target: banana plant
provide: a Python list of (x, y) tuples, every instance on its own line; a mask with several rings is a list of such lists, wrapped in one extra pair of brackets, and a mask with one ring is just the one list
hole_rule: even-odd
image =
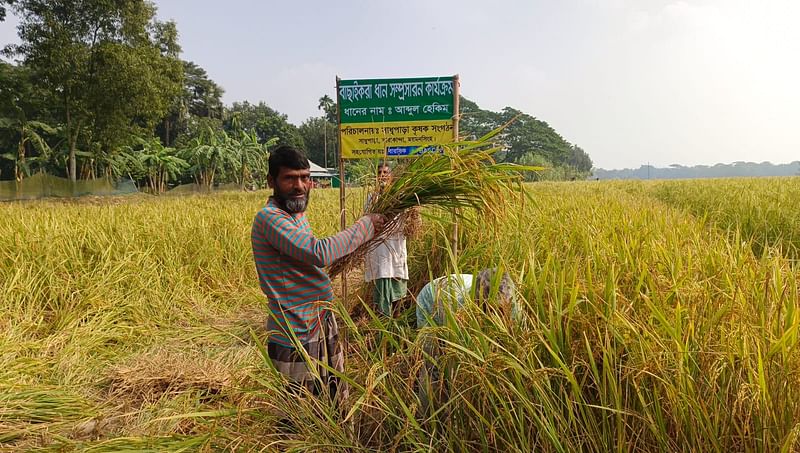
[(251, 177), (253, 172), (264, 175), (267, 171), (269, 154), (268, 148), (278, 142), (278, 137), (272, 138), (265, 143), (259, 143), (258, 136), (255, 131), (247, 132), (241, 131), (239, 139), (234, 142), (238, 149), (238, 153), (241, 159), (239, 184), (241, 188), (244, 189), (247, 179)]
[(135, 156), (131, 163), (146, 175), (148, 186), (151, 192), (155, 194), (160, 194), (166, 191), (167, 183), (172, 180), (176, 179), (189, 165), (185, 160), (178, 156), (175, 149), (171, 147), (165, 147), (158, 138), (142, 139), (137, 140), (143, 148), (138, 152), (131, 150), (124, 155), (129, 156)]
[(240, 160), (238, 147), (234, 145), (233, 140), (223, 131), (215, 131), (209, 127), (198, 137), (192, 140), (187, 148), (181, 153), (181, 157), (188, 163), (197, 183), (209, 190), (213, 187), (217, 174), (224, 172), (226, 168), (237, 167)]
[[(15, 166), (15, 180), (20, 181), (25, 177), (29, 177), (32, 173), (31, 163), (38, 160), (45, 161), (49, 158), (51, 152), (51, 148), (43, 136), (43, 134), (54, 135), (57, 133), (57, 129), (45, 123), (38, 121), (27, 121), (23, 119), (0, 118), (0, 129), (4, 129), (12, 131), (18, 134), (19, 139), (14, 152), (0, 154), (0, 158), (2, 158), (13, 161)], [(26, 157), (28, 148), (37, 151), (39, 154), (38, 158), (31, 159)]]

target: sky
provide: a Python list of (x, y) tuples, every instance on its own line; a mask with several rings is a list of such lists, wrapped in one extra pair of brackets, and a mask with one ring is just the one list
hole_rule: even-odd
[[(584, 148), (599, 168), (635, 168), (645, 164), (657, 166), (725, 163), (744, 161), (783, 163), (800, 160), (800, 26), (800, 0), (533, 0), (505, 1), (443, 0), (266, 2), (258, 0), (155, 0), (160, 20), (176, 20), (184, 58), (200, 65), (225, 89), (224, 102), (264, 101), (298, 125), (308, 117), (320, 115), (318, 100), (324, 93), (334, 97), (336, 75), (344, 79), (460, 75), (461, 93), (484, 109), (499, 110), (509, 105), (547, 122), (568, 141)], [(15, 41), (15, 17), (0, 24), (0, 44)]]

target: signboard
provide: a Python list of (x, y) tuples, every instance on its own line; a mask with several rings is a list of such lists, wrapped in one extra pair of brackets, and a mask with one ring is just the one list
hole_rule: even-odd
[(426, 152), (438, 152), (441, 144), (453, 142), (456, 99), (458, 93), (457, 78), (453, 76), (441, 77), (386, 79), (338, 80), (337, 101), (339, 105), (341, 157), (345, 159), (395, 157), (403, 157)]

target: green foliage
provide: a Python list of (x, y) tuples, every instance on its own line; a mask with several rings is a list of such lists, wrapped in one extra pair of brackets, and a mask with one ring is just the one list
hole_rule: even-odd
[(255, 131), (247, 132), (239, 130), (238, 137), (234, 136), (231, 140), (231, 145), (237, 148), (236, 154), (240, 156), (241, 161), (240, 166), (240, 170), (237, 174), (237, 181), (243, 189), (250, 181), (250, 187), (255, 188), (262, 188), (266, 187), (266, 177), (268, 173), (268, 169), (269, 147), (274, 145), (279, 141), (277, 137), (267, 140), (266, 143), (261, 143)]
[(92, 111), (93, 127), (90, 136), (99, 143), (101, 149), (113, 151), (129, 141), (129, 137), (150, 134), (155, 126), (167, 113), (172, 99), (179, 93), (182, 76), (180, 63), (176, 59), (162, 56), (158, 48), (152, 45), (129, 48), (125, 44), (108, 43), (100, 46), (96, 51), (98, 66), (96, 78), (103, 81), (100, 86), (96, 86), (95, 97), (92, 101)]
[(126, 0), (119, 2), (66, 0), (57, 5), (45, 0), (18, 0), (11, 6), (21, 19), (20, 34), (21, 44), (9, 47), (8, 54), (22, 57), (22, 61), (32, 72), (32, 81), (49, 96), (54, 116), (64, 125), (68, 154), (68, 174), (74, 181), (77, 177), (77, 151), (83, 142), (85, 149), (99, 150), (104, 153), (112, 153), (128, 142), (131, 136), (152, 128), (155, 122), (165, 115), (182, 82), (180, 63), (175, 57), (177, 48), (176, 35), (155, 20), (155, 7), (145, 0)]
[(252, 104), (246, 101), (239, 103), (235, 101), (229, 111), (229, 116), (225, 123), (226, 130), (232, 130), (232, 118), (237, 117), (238, 127), (245, 131), (256, 133), (260, 142), (265, 143), (273, 138), (278, 138), (277, 143), (299, 147), (303, 147), (303, 139), (295, 126), (288, 122), (288, 117), (271, 108), (263, 102)]
[[(18, 134), (19, 140), (16, 149), (16, 154), (8, 153), (0, 155), (2, 157), (11, 160), (15, 162), (15, 175), (17, 180), (22, 180), (23, 174), (27, 177), (32, 174), (32, 170), (31, 163), (46, 162), (49, 158), (51, 153), (51, 149), (44, 137), (44, 134), (53, 135), (57, 133), (56, 129), (44, 123), (36, 121), (23, 122), (18, 120), (12, 120), (5, 118), (0, 118), (0, 129), (9, 129), (13, 130)], [(34, 157), (26, 158), (26, 152), (29, 148), (38, 153), (38, 156)]]
[(43, 120), (48, 118), (48, 106), (45, 99), (47, 95), (41, 88), (34, 85), (32, 81), (32, 72), (30, 68), (22, 65), (15, 65), (0, 61), (0, 116), (22, 120), (38, 118)]
[[(13, 164), (13, 168), (10, 173), (18, 180), (31, 175), (34, 171), (43, 169), (52, 157), (52, 144), (57, 144), (60, 131), (43, 120), (48, 118), (44, 106), (44, 94), (31, 84), (29, 68), (0, 62), (0, 150), (13, 150), (1, 154), (6, 162)], [(0, 173), (4, 166), (0, 165)]]
[(359, 185), (366, 185), (369, 181), (374, 180), (377, 168), (377, 162), (367, 159), (355, 159), (353, 160), (346, 160), (344, 164), (346, 182)]
[(329, 123), (334, 124), (338, 124), (338, 114), (337, 105), (335, 101), (328, 95), (323, 95), (319, 100), (318, 109), (323, 111), (326, 119)]
[(298, 127), (298, 132), (303, 141), (303, 148), (306, 152), (309, 159), (324, 167), (331, 167), (336, 165), (337, 145), (337, 139), (338, 133), (336, 125), (331, 123), (325, 117), (310, 117)]
[(564, 179), (551, 174), (556, 170), (553, 167), (552, 163), (542, 156), (534, 153), (526, 153), (519, 160), (520, 165), (544, 167), (544, 170), (532, 172), (527, 172), (523, 175), (526, 181), (558, 180)]
[[(506, 107), (500, 112), (494, 112), (482, 109), (474, 102), (462, 97), (460, 101), (461, 120), (459, 124), (459, 134), (468, 139), (475, 139), (506, 124), (498, 139), (504, 149), (498, 154), (500, 161), (520, 163), (527, 160), (543, 160), (555, 166), (568, 167), (573, 171), (560, 171), (553, 174), (578, 174), (585, 176), (592, 169), (592, 162), (588, 155), (579, 146), (570, 144), (547, 123), (511, 107)], [(538, 159), (525, 156), (538, 156)]]
[(176, 150), (165, 146), (155, 137), (148, 140), (138, 139), (141, 150), (135, 151), (131, 149), (123, 156), (129, 163), (132, 173), (142, 173), (146, 176), (151, 193), (158, 194), (165, 192), (167, 188), (167, 183), (178, 178), (179, 174), (189, 167), (189, 163), (177, 156)]
[[(234, 119), (232, 124), (236, 127), (236, 131), (227, 132), (221, 128), (220, 123), (208, 118), (198, 120), (198, 129), (196, 134), (179, 152), (182, 158), (190, 164), (189, 170), (194, 176), (195, 182), (208, 189), (212, 188), (216, 182), (223, 180), (238, 183), (243, 189), (250, 180), (250, 187), (260, 185), (265, 181), (268, 168), (268, 147), (274, 145), (278, 139), (273, 137), (262, 144), (255, 130), (248, 132), (239, 128), (238, 121)], [(259, 182), (254, 182), (254, 176), (258, 176)]]
[[(183, 87), (180, 93), (172, 101), (167, 114), (156, 127), (156, 134), (162, 138), (163, 143), (167, 146), (174, 144), (189, 131), (190, 124), (193, 118), (203, 118), (214, 119), (220, 123), (225, 114), (225, 110), (221, 98), (224, 92), (222, 88), (209, 78), (205, 70), (193, 62), (182, 61), (183, 75)], [(164, 33), (168, 36), (173, 35), (168, 26)]]
[(207, 189), (211, 189), (218, 174), (224, 173), (226, 169), (236, 167), (240, 159), (237, 148), (232, 145), (230, 138), (224, 131), (215, 130), (211, 127), (207, 127), (200, 135), (191, 141), (187, 147), (181, 150), (181, 157), (190, 164), (189, 169), (194, 176), (196, 182)]
[(185, 78), (183, 93), (183, 100), (188, 110), (189, 114), (200, 117), (222, 118), (224, 110), (222, 102), (222, 98), (224, 91), (218, 84), (209, 78), (207, 73), (204, 69), (193, 62), (183, 62)]

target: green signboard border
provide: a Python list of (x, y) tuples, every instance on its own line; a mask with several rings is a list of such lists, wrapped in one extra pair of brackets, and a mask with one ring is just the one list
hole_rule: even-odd
[(340, 80), (337, 89), (337, 102), (339, 106), (340, 124), (410, 121), (430, 121), (452, 119), (455, 113), (454, 95), (457, 91), (457, 76), (435, 77), (376, 79), (360, 79)]

